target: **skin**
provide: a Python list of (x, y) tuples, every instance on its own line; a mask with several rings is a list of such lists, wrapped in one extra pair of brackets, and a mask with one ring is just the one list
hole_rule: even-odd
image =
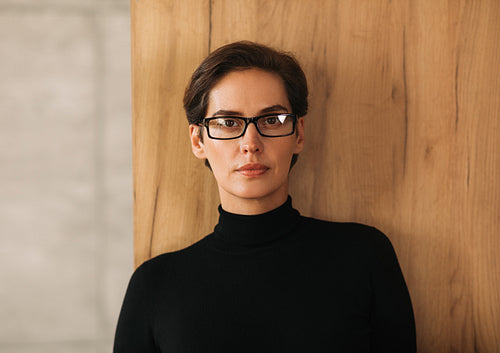
[[(301, 117), (296, 124), (297, 133), (287, 136), (274, 138), (261, 136), (253, 123), (249, 125), (244, 136), (231, 140), (216, 140), (209, 138), (205, 129), (195, 125), (189, 126), (192, 149), (195, 156), (200, 159), (208, 159), (218, 186), (221, 204), (224, 210), (233, 213), (251, 215), (265, 213), (278, 207), (286, 201), (288, 194), (288, 177), (292, 155), (302, 152), (304, 145), (304, 121)], [(292, 113), (291, 108), (282, 79), (276, 74), (258, 69), (247, 69), (249, 70), (229, 72), (211, 89), (206, 117), (229, 115), (233, 116), (252, 117), (270, 113)]]

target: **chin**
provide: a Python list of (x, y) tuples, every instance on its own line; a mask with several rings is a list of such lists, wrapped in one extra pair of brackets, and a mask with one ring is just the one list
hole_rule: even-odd
[(276, 196), (280, 193), (280, 187), (274, 188), (269, 188), (268, 184), (264, 185), (266, 186), (256, 185), (251, 186), (247, 185), (237, 190), (234, 190), (233, 195), (240, 198), (245, 199), (263, 199)]
[(254, 190), (248, 190), (250, 191), (239, 192), (232, 194), (235, 196), (239, 198), (246, 199), (263, 199), (273, 194), (271, 193), (265, 192), (261, 192)]

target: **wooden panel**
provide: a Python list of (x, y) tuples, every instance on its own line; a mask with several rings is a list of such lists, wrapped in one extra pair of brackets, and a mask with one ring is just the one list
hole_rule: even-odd
[[(303, 214), (331, 220), (364, 222), (376, 226), (389, 236), (395, 247), (412, 296), (416, 316), (419, 352), (500, 352), (500, 93), (500, 2), (493, 0), (401, 0), (302, 1), (224, 0), (180, 4), (158, 0), (133, 3), (134, 69), (134, 143), (136, 264), (153, 255), (185, 246), (211, 231), (216, 221), (216, 186), (207, 170), (191, 156), (181, 104), (182, 94), (190, 73), (208, 51), (235, 40), (254, 40), (294, 52), (304, 66), (310, 86), (310, 112), (306, 119), (306, 146), (291, 174), (291, 192), (295, 205)], [(196, 215), (197, 222), (188, 221)]]
[(196, 66), (208, 53), (209, 29), (209, 1), (165, 1), (143, 0), (131, 2), (132, 32), (133, 155), (134, 181), (134, 253), (136, 266), (151, 257), (167, 251), (184, 247), (211, 231), (217, 218), (217, 212), (212, 205), (217, 204), (217, 194), (212, 177), (201, 161), (192, 156), (188, 136), (188, 125), (182, 106), (184, 88)]

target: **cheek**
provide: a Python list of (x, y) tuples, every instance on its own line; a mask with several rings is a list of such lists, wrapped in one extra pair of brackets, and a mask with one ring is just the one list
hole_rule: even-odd
[(276, 146), (275, 149), (276, 153), (279, 155), (281, 159), (286, 159), (294, 154), (295, 148), (295, 141), (293, 140), (291, 141), (287, 141), (287, 143)]
[(277, 167), (277, 172), (281, 175), (288, 175), (290, 168), (291, 160), (294, 153), (294, 148), (293, 142), (289, 144), (285, 144), (279, 145), (274, 147), (273, 151), (274, 159)]
[(207, 154), (207, 158), (211, 166), (215, 176), (217, 177), (221, 175), (226, 172), (226, 170), (231, 168), (231, 163), (232, 159), (230, 155), (231, 153), (229, 146), (225, 146), (217, 144), (215, 144), (206, 149)]

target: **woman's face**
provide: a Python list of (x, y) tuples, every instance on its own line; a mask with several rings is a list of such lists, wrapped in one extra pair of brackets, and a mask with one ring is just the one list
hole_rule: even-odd
[[(288, 177), (292, 156), (302, 151), (304, 142), (303, 117), (296, 124), (297, 134), (280, 137), (264, 137), (259, 134), (254, 124), (250, 124), (242, 137), (230, 140), (217, 140), (209, 138), (205, 128), (202, 129), (203, 139), (201, 140), (198, 132), (199, 126), (190, 125), (190, 132), (193, 152), (199, 159), (207, 158), (217, 181), (222, 206), (226, 211), (241, 214), (259, 214), (273, 209), (285, 202), (288, 194)], [(222, 78), (213, 88), (210, 93), (207, 111), (207, 117), (228, 115), (232, 116), (253, 117), (270, 113), (292, 113), (284, 85), (280, 77), (276, 74), (258, 69), (250, 69), (242, 71), (233, 71)]]

